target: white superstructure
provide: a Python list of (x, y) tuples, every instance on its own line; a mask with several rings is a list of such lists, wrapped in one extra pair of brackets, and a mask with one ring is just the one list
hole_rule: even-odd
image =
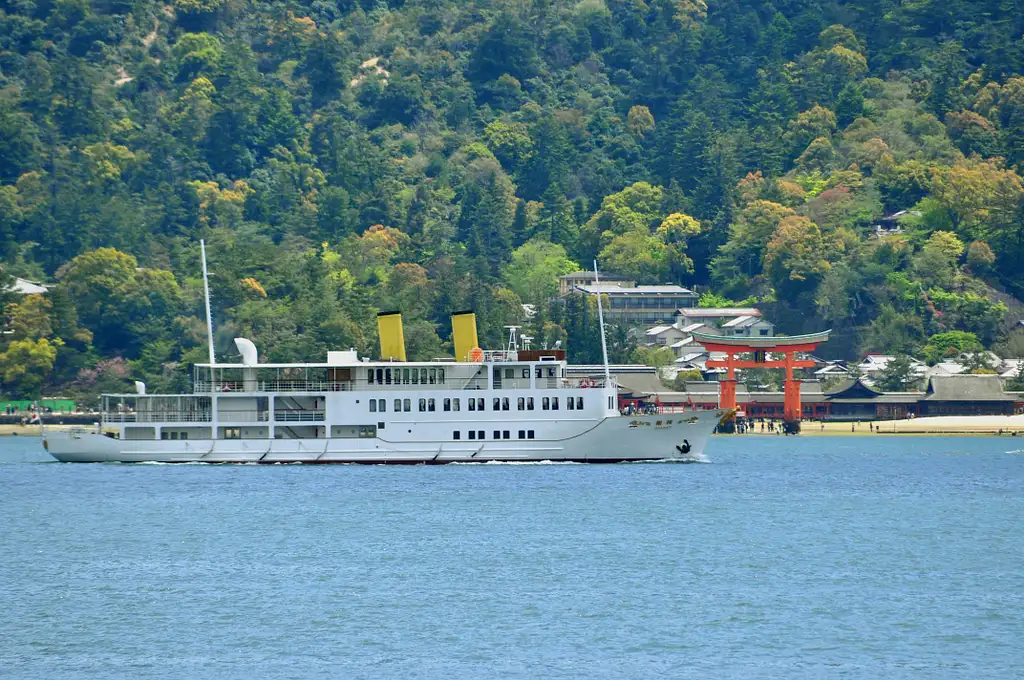
[(243, 363), (196, 365), (192, 393), (175, 395), (122, 394), (104, 395), (101, 432), (45, 433), (46, 449), (60, 461), (326, 463), (430, 463), (551, 460), (556, 461), (607, 462), (692, 458), (700, 455), (723, 413), (712, 411), (686, 411), (627, 417), (618, 412), (616, 387), (606, 381), (568, 377), (562, 350), (531, 350), (475, 351), (478, 361), (385, 362), (360, 359), (354, 351), (328, 352), (327, 362), (310, 364), (259, 364), (251, 341), (237, 339)]

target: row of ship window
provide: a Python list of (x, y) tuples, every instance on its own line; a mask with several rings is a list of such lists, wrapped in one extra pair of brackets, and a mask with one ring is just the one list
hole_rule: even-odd
[[(540, 399), (541, 410), (560, 410), (560, 397), (544, 397)], [(535, 410), (535, 397), (518, 397), (517, 402), (517, 411), (530, 411)], [(436, 400), (432, 398), (419, 398), (418, 403), (418, 412), (436, 412)], [(461, 398), (445, 398), (442, 402), (442, 410), (446, 412), (452, 411), (459, 412), (461, 408)], [(509, 397), (493, 397), (492, 411), (509, 411), (511, 403)], [(412, 412), (412, 400), (395, 398), (393, 402), (393, 411), (398, 412)], [(387, 412), (387, 399), (368, 399), (369, 412)], [(467, 398), (467, 407), (469, 411), (485, 411), (485, 398)], [(565, 397), (566, 410), (583, 410), (583, 397)]]
[[(469, 440), (485, 440), (485, 430), (471, 430), (467, 432)], [(492, 440), (511, 440), (510, 431), (504, 430), (505, 431), (494, 430)], [(535, 439), (535, 430), (518, 430), (518, 439)], [(461, 431), (453, 431), (453, 440), (461, 440)]]
[(445, 372), (443, 368), (423, 368), (419, 369), (413, 368), (392, 369), (388, 368), (369, 368), (367, 372), (367, 384), (377, 384), (388, 385), (395, 384), (416, 385), (420, 384), (424, 385), (445, 384)]

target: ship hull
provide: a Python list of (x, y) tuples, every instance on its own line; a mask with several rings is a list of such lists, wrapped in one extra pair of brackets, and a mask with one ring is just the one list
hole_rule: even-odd
[(721, 416), (719, 412), (708, 411), (661, 415), (609, 417), (595, 422), (593, 427), (573, 437), (556, 440), (518, 440), (423, 442), (390, 442), (382, 438), (358, 439), (255, 439), (174, 441), (114, 439), (100, 434), (75, 432), (45, 433), (44, 444), (51, 456), (62, 462), (258, 463), (263, 464), (301, 463), (306, 464), (352, 463), (373, 464), (430, 464), (551, 461), (557, 462), (604, 463), (655, 461), (693, 462), (702, 458), (708, 441)]

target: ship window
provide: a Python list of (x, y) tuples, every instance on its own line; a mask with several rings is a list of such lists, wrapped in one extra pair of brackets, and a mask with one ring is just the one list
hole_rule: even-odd
[(240, 428), (224, 428), (224, 439), (240, 439)]
[(405, 399), (403, 400), (404, 410), (406, 412), (411, 412), (411, 400), (409, 399)]
[(579, 410), (583, 410), (583, 398), (581, 397), (577, 397), (576, 400), (576, 409)]
[(460, 440), (461, 432), (459, 431), (453, 431), (453, 439), (456, 440)]
[(496, 411), (500, 410), (500, 398), (498, 397), (494, 397), (493, 399), (492, 406), (492, 410)]
[(383, 422), (378, 422), (377, 425), (378, 429), (385, 429), (385, 423)]
[(471, 430), (470, 430), (468, 434), (468, 438), (471, 440), (475, 440), (476, 436), (476, 432)]
[(510, 439), (510, 431), (503, 431), (503, 439), (507, 440)]
[(374, 369), (368, 369), (367, 372), (367, 378), (368, 384), (374, 384)]
[(554, 410), (559, 410), (559, 398), (557, 397), (553, 397), (551, 403), (551, 409)]
[(169, 437), (169, 433), (166, 431), (162, 431), (161, 434), (161, 439), (166, 441)]
[(477, 432), (477, 437), (480, 441), (485, 439), (484, 432), (485, 431), (481, 430)]
[(614, 407), (613, 404), (613, 399), (610, 395), (608, 398), (608, 409), (610, 410)]
[(427, 384), (427, 368), (422, 368), (424, 369), (420, 369), (420, 383), (423, 384)]
[(451, 401), (448, 397), (443, 400), (443, 410), (446, 412), (451, 411)]
[(453, 401), (453, 411), (457, 411), (456, 412), (460, 411), (460, 398), (454, 398)]
[(376, 432), (377, 428), (373, 425), (367, 425), (363, 426), (359, 426), (359, 430), (358, 435), (361, 438), (371, 438), (376, 437)]
[(547, 373), (548, 377), (555, 377), (555, 369), (550, 367), (547, 369)]
[(445, 382), (445, 376), (444, 369), (438, 369), (438, 380), (439, 384), (444, 384)]
[(574, 410), (574, 401), (573, 397), (569, 396), (571, 397), (567, 397), (567, 410)]
[(377, 384), (383, 384), (383, 369), (376, 369), (376, 380)]
[(419, 373), (417, 369), (411, 369), (411, 384), (419, 384)]
[(550, 408), (550, 400), (547, 396), (542, 399), (542, 409), (545, 410), (549, 410)]
[(514, 369), (510, 368), (506, 368), (505, 371), (505, 378), (510, 379), (514, 378)]
[(530, 369), (527, 367), (522, 369), (522, 377), (526, 379), (530, 378)]
[(436, 369), (429, 369), (429, 384), (435, 384), (436, 382)]
[(468, 398), (468, 410), (471, 411), (475, 411), (476, 409), (476, 401), (474, 398), (470, 398), (469, 400)]
[(518, 433), (518, 438), (520, 439), (524, 439), (525, 437), (525, 431), (523, 430), (519, 430)]
[(188, 432), (182, 432), (180, 435), (180, 439), (183, 440), (187, 440), (188, 438)]
[(485, 410), (485, 402), (484, 398), (478, 398), (477, 401), (477, 410), (481, 412)]
[(502, 400), (502, 410), (507, 412), (510, 408), (510, 401), (508, 397), (503, 397)]
[(386, 412), (386, 400), (384, 399), (379, 399), (378, 402), (378, 411), (381, 412)]
[(523, 397), (519, 397), (517, 403), (517, 410), (521, 411), (525, 409), (525, 400)]
[(418, 409), (421, 413), (426, 411), (426, 399), (420, 397), (418, 405)]
[(527, 410), (534, 410), (534, 398), (532, 397), (528, 397), (527, 400)]
[(391, 369), (385, 369), (385, 384), (390, 385), (392, 382), (392, 374)]
[(394, 399), (394, 411), (397, 412), (401, 412), (402, 410), (402, 403), (401, 399)]
[(377, 404), (375, 399), (370, 399), (368, 403), (369, 403), (369, 411), (372, 412), (376, 412), (377, 408), (376, 409)]
[(501, 438), (501, 433), (499, 430), (495, 430), (494, 432), (493, 430), (493, 439), (498, 440)]
[(435, 411), (435, 401), (433, 398), (429, 398), (431, 399), (428, 399), (428, 411), (432, 412)]
[(535, 434), (534, 431), (535, 430), (528, 430), (527, 434), (527, 438), (530, 439), (534, 439)]
[(537, 367), (535, 371), (535, 377), (537, 378), (541, 378), (543, 373), (543, 369), (541, 367)]
[(403, 375), (402, 380), (403, 384), (409, 384), (410, 380), (410, 370), (407, 368), (401, 370)]

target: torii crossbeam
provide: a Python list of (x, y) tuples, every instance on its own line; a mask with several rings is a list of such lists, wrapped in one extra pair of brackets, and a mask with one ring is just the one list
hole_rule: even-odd
[[(793, 370), (797, 368), (809, 368), (814, 366), (814, 361), (795, 359), (796, 352), (811, 352), (828, 339), (831, 329), (816, 333), (794, 336), (752, 337), (716, 335), (693, 332), (692, 337), (710, 352), (726, 353), (726, 360), (707, 360), (706, 365), (713, 368), (722, 367), (727, 369), (726, 379), (720, 381), (720, 408), (733, 410), (737, 409), (736, 392), (737, 382), (735, 372), (737, 368), (783, 368), (786, 372), (784, 387), (784, 421), (787, 432), (799, 432), (802, 412), (800, 396), (800, 381), (794, 378)], [(768, 353), (784, 354), (784, 360), (767, 360)], [(753, 359), (737, 359), (740, 353), (753, 353)]]

